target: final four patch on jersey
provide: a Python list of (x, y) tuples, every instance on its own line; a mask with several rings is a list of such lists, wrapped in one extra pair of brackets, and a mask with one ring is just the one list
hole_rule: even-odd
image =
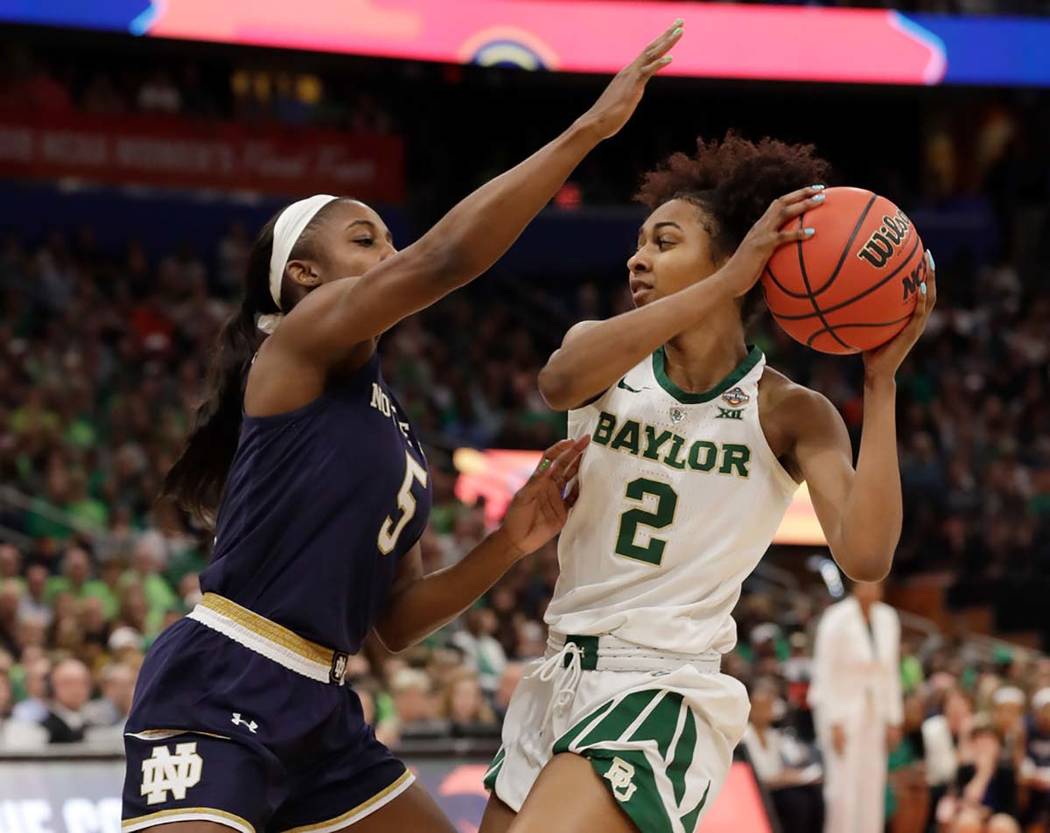
[(737, 407), (748, 402), (751, 398), (738, 386), (729, 390), (722, 394), (722, 399), (731, 406)]

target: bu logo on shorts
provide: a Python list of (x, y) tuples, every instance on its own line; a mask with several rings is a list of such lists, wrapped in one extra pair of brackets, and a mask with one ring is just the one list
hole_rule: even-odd
[(147, 804), (152, 805), (168, 801), (169, 790), (175, 800), (185, 799), (187, 790), (197, 785), (200, 780), (202, 769), (202, 758), (196, 752), (196, 742), (176, 744), (174, 756), (165, 745), (152, 748), (152, 757), (142, 761), (142, 781), (140, 794), (147, 797)]
[(633, 782), (636, 767), (617, 756), (613, 758), (611, 765), (604, 777), (610, 781), (613, 794), (619, 801), (623, 802), (629, 800), (638, 788)]

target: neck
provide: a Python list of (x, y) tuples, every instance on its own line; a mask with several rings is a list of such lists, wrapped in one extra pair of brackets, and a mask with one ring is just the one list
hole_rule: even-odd
[(665, 370), (674, 383), (684, 390), (690, 392), (703, 392), (715, 386), (737, 367), (748, 353), (742, 324), (735, 306), (723, 314), (715, 313), (705, 320), (702, 326), (682, 333), (665, 344)]

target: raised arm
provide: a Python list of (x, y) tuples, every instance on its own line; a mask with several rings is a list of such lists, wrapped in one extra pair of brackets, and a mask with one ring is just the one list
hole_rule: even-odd
[(332, 282), (316, 289), (298, 304), (275, 335), (304, 353), (336, 364), (355, 346), (384, 331), (400, 320), (429, 305), (483, 273), (510, 247), (526, 226), (548, 202), (591, 149), (620, 130), (633, 113), (649, 78), (671, 60), (667, 53), (683, 34), (678, 20), (615, 77), (595, 104), (565, 132), (515, 167), (492, 180), (461, 201), (418, 241), (378, 264), (362, 276)]
[(929, 254), (927, 273), (911, 323), (887, 345), (866, 354), (862, 438), (855, 471), (853, 467), (851, 445), (843, 420), (828, 400), (810, 391), (797, 397), (791, 422), (798, 427), (794, 456), (808, 485), (815, 510), (837, 563), (850, 578), (862, 581), (879, 581), (887, 575), (900, 536), (903, 514), (895, 419), (896, 401), (895, 372), (923, 330), (936, 301), (936, 282)]
[(663, 343), (699, 323), (727, 299), (742, 296), (753, 286), (773, 251), (782, 244), (803, 239), (804, 232), (798, 229), (780, 230), (786, 221), (814, 207), (812, 198), (819, 193), (819, 188), (805, 188), (777, 199), (755, 225), (730, 259), (713, 275), (672, 295), (604, 321), (581, 322), (569, 330), (560, 349), (553, 353), (537, 378), (540, 392), (554, 410), (569, 410), (591, 400), (612, 386), (628, 371)]

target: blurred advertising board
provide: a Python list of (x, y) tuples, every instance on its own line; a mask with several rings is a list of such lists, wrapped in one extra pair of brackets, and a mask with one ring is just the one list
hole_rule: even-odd
[(1050, 86), (1050, 19), (903, 13), (891, 9), (614, 0), (300, 0), (294, 4), (249, 0), (110, 0), (88, 3), (78, 0), (0, 0), (0, 21), (128, 32), (134, 35), (356, 54), (380, 57), (592, 73), (614, 73), (636, 54), (646, 33), (654, 35), (680, 16), (690, 31), (665, 74), (695, 77), (906, 85), (963, 84)]
[[(124, 768), (123, 759), (104, 760), (0, 760), (0, 833), (120, 833), (120, 793)], [(487, 796), (480, 783), (487, 764), (479, 761), (466, 762), (456, 758), (406, 760), (461, 833), (477, 833)], [(726, 784), (699, 828), (700, 833), (773, 833), (760, 794), (748, 764), (737, 762), (733, 766)]]
[(400, 137), (350, 134), (306, 128), (267, 128), (151, 116), (36, 115), (24, 112), (0, 111), (0, 177), (56, 180), (75, 179), (121, 185), (131, 184), (295, 195), (313, 193), (350, 194), (367, 201), (397, 203), (404, 196), (403, 147)]

